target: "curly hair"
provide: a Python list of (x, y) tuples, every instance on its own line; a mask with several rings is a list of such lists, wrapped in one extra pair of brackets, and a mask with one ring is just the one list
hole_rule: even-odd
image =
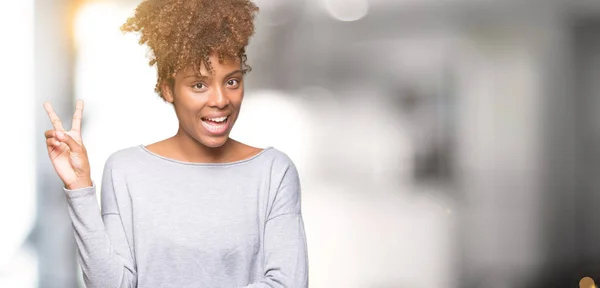
[(122, 32), (138, 32), (142, 35), (139, 40), (139, 44), (148, 46), (151, 51), (149, 65), (157, 67), (157, 81), (155, 90), (161, 98), (165, 99), (160, 88), (162, 81), (173, 81), (175, 73), (191, 65), (196, 73), (201, 75), (200, 69), (202, 62), (210, 72), (214, 72), (209, 57), (212, 52), (218, 53), (220, 63), (226, 63), (226, 58), (230, 57), (241, 62), (244, 73), (250, 72), (251, 67), (246, 64), (247, 57), (245, 51), (250, 38), (254, 33), (254, 23), (255, 13), (259, 10), (257, 6), (249, 0), (146, 0), (138, 5), (133, 16), (127, 19), (126, 23), (121, 26)]

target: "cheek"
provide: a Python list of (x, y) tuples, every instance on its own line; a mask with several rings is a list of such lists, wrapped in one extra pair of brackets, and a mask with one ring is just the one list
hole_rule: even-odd
[(244, 92), (243, 88), (238, 91), (233, 92), (230, 97), (231, 104), (237, 108), (238, 108), (241, 106), (243, 98), (244, 98)]
[(196, 110), (203, 105), (203, 100), (201, 94), (194, 93), (188, 89), (180, 89), (177, 95), (178, 97), (174, 99), (176, 103), (183, 110), (181, 111), (186, 111), (191, 112)]
[(186, 123), (192, 123), (199, 119), (198, 112), (202, 106), (201, 98), (188, 91), (183, 90), (179, 90), (174, 100), (174, 104), (176, 112), (179, 122)]

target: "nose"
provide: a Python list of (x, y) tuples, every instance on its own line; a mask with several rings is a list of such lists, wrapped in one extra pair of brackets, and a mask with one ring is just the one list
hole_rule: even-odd
[(208, 104), (211, 107), (222, 109), (228, 106), (229, 104), (229, 100), (227, 96), (221, 87), (220, 87), (216, 89), (210, 94)]

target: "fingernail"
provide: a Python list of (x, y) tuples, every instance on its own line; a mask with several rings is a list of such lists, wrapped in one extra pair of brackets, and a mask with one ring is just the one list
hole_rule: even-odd
[(58, 138), (62, 138), (64, 136), (62, 131), (57, 131), (56, 134)]

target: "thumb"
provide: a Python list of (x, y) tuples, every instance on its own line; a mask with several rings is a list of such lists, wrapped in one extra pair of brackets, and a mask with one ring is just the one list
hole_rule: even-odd
[(69, 148), (72, 152), (79, 153), (83, 151), (83, 149), (69, 134), (64, 131), (60, 130), (56, 131), (56, 136), (58, 140), (67, 144)]

